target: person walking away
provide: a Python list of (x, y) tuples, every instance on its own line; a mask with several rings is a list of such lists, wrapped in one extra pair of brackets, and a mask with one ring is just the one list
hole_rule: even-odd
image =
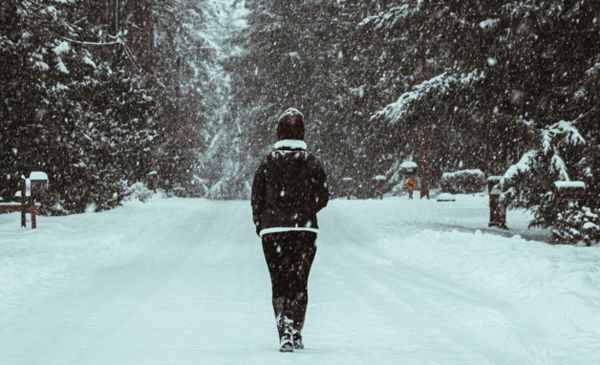
[(327, 205), (329, 196), (326, 174), (316, 157), (307, 151), (307, 146), (304, 140), (304, 116), (296, 109), (290, 108), (280, 116), (277, 128), (277, 141), (272, 152), (263, 158), (255, 174), (252, 187), (251, 202), (256, 233), (262, 238), (262, 245), (272, 284), (272, 300), (280, 342), (280, 352), (290, 352), (304, 347), (301, 333), (304, 325), (308, 301), (308, 277), (316, 252), (316, 241), (318, 230), (317, 213)]

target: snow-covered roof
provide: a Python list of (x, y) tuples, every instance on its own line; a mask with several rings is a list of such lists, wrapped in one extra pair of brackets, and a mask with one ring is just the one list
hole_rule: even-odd
[(30, 177), (31, 180), (48, 180), (48, 176), (46, 173), (38, 171), (33, 171), (35, 172), (31, 172)]
[(401, 168), (417, 168), (418, 164), (412, 161), (405, 161), (401, 164)]
[(560, 189), (563, 188), (581, 188), (585, 189), (586, 187), (585, 183), (581, 181), (557, 181), (554, 183), (556, 187)]
[(382, 175), (378, 175), (372, 178), (375, 180), (386, 180), (386, 176)]
[(483, 175), (483, 172), (479, 169), (473, 169), (471, 170), (461, 170), (453, 172), (449, 172), (443, 173), (442, 177), (446, 176), (451, 177), (449, 176), (462, 175)]

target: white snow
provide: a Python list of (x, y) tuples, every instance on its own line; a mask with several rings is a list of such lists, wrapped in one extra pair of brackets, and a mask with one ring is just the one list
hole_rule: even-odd
[(48, 175), (44, 172), (36, 171), (34, 171), (30, 173), (30, 180), (48, 180)]
[(600, 358), (600, 252), (598, 247), (555, 246), (521, 237), (547, 237), (547, 232), (526, 229), (530, 215), (522, 211), (508, 211), (509, 232), (487, 228), (489, 213), (487, 196), (456, 195), (457, 201), (448, 205), (416, 198), (385, 198), (381, 200), (332, 200), (319, 216), (318, 250), (309, 282), (310, 299), (304, 334), (306, 349), (292, 354), (279, 354), (268, 272), (252, 221), (249, 201), (212, 201), (201, 199), (154, 199), (147, 203), (131, 202), (112, 211), (59, 217), (37, 217), (38, 229), (21, 229), (19, 213), (0, 215), (0, 364), (179, 364), (413, 364), (476, 365), (487, 364), (592, 365)]
[(563, 188), (584, 188), (585, 190), (586, 186), (585, 183), (581, 181), (558, 181), (554, 183), (556, 187), (560, 189)]
[(56, 62), (57, 60), (57, 64), (56, 67), (59, 71), (64, 73), (69, 74), (69, 72), (65, 65), (60, 57), (57, 57)]
[(82, 59), (84, 63), (85, 63), (92, 66), (93, 68), (97, 68), (97, 66), (94, 61), (89, 58), (90, 57), (84, 56)]
[(404, 161), (401, 165), (400, 167), (403, 168), (417, 168), (417, 163), (416, 163), (412, 161)]
[(43, 71), (45, 71), (49, 69), (49, 65), (42, 61), (35, 61), (35, 65)]
[(406, 92), (400, 96), (397, 101), (388, 105), (382, 110), (376, 113), (372, 118), (384, 118), (388, 120), (393, 124), (397, 123), (404, 118), (409, 111), (412, 104), (431, 94), (438, 93), (436, 94), (450, 93), (458, 85), (467, 86), (485, 76), (477, 70), (467, 74), (463, 74), (459, 76), (455, 76), (443, 73), (423, 82), (423, 83), (414, 86), (411, 91)]
[(484, 29), (493, 27), (496, 24), (501, 20), (499, 19), (488, 19), (479, 23), (480, 28)]
[(457, 199), (456, 198), (453, 194), (447, 193), (442, 193), (436, 196), (436, 200), (439, 202), (453, 202)]
[(71, 49), (69, 43), (65, 41), (63, 41), (57, 46), (53, 49), (53, 50), (56, 55), (60, 55), (63, 53), (67, 52)]
[(447, 172), (442, 174), (442, 178), (446, 177), (447, 178), (454, 177), (462, 175), (475, 175), (484, 177), (483, 176), (483, 172), (479, 169), (472, 169), (470, 170), (463, 170), (452, 172)]
[(555, 153), (552, 157), (551, 161), (551, 165), (554, 169), (556, 171), (559, 173), (560, 178), (566, 180), (570, 180), (565, 162), (564, 161), (559, 155)]
[(504, 184), (505, 179), (509, 180), (515, 177), (517, 174), (528, 171), (531, 167), (532, 164), (538, 153), (538, 150), (530, 150), (524, 154), (521, 158), (518, 163), (511, 166), (509, 168), (503, 177), (500, 183), (501, 185)]

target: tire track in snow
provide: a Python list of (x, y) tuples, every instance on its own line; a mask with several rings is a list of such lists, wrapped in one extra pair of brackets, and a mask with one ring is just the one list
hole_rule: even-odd
[[(354, 214), (351, 218), (341, 215), (337, 221), (345, 221), (345, 225), (335, 224), (333, 230), (322, 240), (321, 246), (329, 248), (328, 264), (334, 263), (333, 268), (328, 268), (327, 273), (334, 276), (343, 271), (347, 292), (353, 292), (357, 305), (364, 306), (397, 323), (397, 337), (403, 336), (402, 344), (410, 349), (418, 349), (415, 356), (422, 350), (414, 343), (429, 344), (430, 361), (437, 356), (440, 363), (480, 363), (548, 364), (553, 351), (542, 338), (547, 337), (543, 326), (537, 323), (511, 305), (489, 297), (476, 290), (424, 271), (391, 261), (384, 253), (377, 250), (377, 245), (373, 237), (365, 234), (368, 230)], [(523, 331), (520, 327), (526, 327), (528, 331)]]

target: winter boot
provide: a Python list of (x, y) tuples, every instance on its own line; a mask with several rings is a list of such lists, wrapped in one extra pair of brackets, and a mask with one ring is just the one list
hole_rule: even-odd
[(294, 352), (294, 346), (292, 330), (293, 321), (286, 316), (285, 312), (287, 308), (287, 299), (282, 297), (273, 299), (273, 305), (275, 313), (276, 318), (276, 322), (279, 335), (280, 345), (280, 352)]
[(277, 320), (277, 324), (280, 335), (280, 352), (294, 352), (294, 348), (293, 331), (292, 325), (293, 321), (284, 316), (283, 317), (279, 316)]
[(304, 349), (304, 347), (301, 332), (304, 325), (307, 306), (306, 304), (296, 304), (292, 313), (292, 318), (293, 322), (292, 327), (292, 331), (294, 347), (296, 349)]

